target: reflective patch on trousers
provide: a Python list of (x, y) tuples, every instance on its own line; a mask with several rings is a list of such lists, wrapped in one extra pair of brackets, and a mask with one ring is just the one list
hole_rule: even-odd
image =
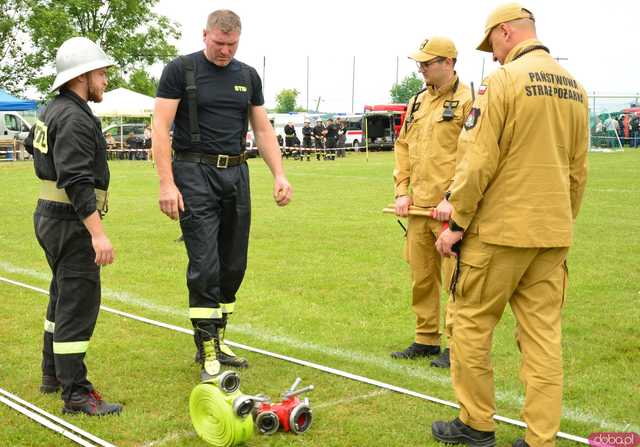
[(189, 309), (189, 319), (217, 319), (222, 318), (222, 312), (221, 308), (203, 308), (193, 307)]
[(54, 354), (77, 354), (84, 353), (88, 350), (89, 340), (85, 341), (65, 342), (53, 342), (53, 348)]

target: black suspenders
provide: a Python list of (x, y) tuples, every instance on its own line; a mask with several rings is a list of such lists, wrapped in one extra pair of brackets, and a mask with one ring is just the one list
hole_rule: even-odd
[[(179, 56), (185, 71), (186, 92), (188, 108), (190, 135), (191, 144), (196, 144), (201, 142), (198, 117), (197, 91), (195, 79), (195, 65), (192, 57), (186, 56)], [(247, 86), (247, 91), (249, 100), (247, 106), (247, 112), (244, 117), (243, 124), (243, 131), (241, 137), (241, 144), (240, 148), (242, 152), (245, 147), (246, 134), (248, 130), (248, 116), (251, 104), (252, 90), (252, 85), (249, 71), (244, 65), (241, 69), (243, 79)]]
[(187, 56), (180, 56), (185, 72), (186, 90), (188, 109), (191, 144), (201, 143), (197, 109), (197, 94), (195, 80), (195, 68), (193, 59)]

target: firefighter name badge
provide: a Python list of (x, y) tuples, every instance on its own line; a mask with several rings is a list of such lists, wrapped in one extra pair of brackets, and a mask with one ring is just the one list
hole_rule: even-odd
[(473, 129), (476, 125), (481, 113), (480, 109), (476, 107), (472, 108), (464, 124), (464, 126), (465, 130), (469, 130)]

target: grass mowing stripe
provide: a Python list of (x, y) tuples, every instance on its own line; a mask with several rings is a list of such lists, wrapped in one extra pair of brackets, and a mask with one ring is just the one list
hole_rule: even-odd
[(194, 433), (190, 431), (183, 431), (185, 430), (177, 432), (171, 433), (161, 439), (155, 440), (141, 445), (140, 447), (158, 447), (171, 442), (177, 441), (183, 438), (192, 437), (197, 437)]
[[(234, 342), (226, 341), (229, 345), (252, 352), (264, 355), (308, 367), (339, 376), (392, 391), (454, 408), (460, 408), (455, 403), (423, 394), (401, 387), (379, 381), (362, 376), (350, 373), (315, 363), (302, 360)], [(106, 307), (105, 305), (100, 307), (106, 311), (114, 313), (143, 322), (165, 328), (193, 335), (192, 331), (165, 323), (137, 316)], [(496, 414), (492, 417), (497, 421), (523, 428), (528, 427), (524, 422), (514, 419), (501, 416)], [(574, 435), (562, 432), (557, 432), (556, 437), (565, 439), (584, 444), (589, 445), (588, 439)], [(0, 280), (15, 285), (22, 286), (23, 284), (0, 276)], [(29, 289), (48, 295), (46, 290), (27, 285)]]
[(313, 410), (322, 409), (335, 406), (342, 405), (346, 405), (358, 401), (365, 400), (377, 397), (383, 395), (388, 394), (389, 391), (383, 389), (366, 394), (327, 402), (318, 405), (314, 405)]
[[(440, 385), (447, 385), (451, 383), (450, 377), (426, 374), (424, 372), (388, 359), (362, 353), (323, 346), (281, 335), (271, 334), (263, 328), (255, 327), (249, 324), (229, 324), (229, 330), (256, 338), (269, 343), (275, 343), (307, 351), (311, 351), (343, 360), (354, 361), (363, 364), (373, 365), (392, 372), (424, 380)], [(173, 316), (186, 317), (188, 312), (179, 310), (170, 306), (158, 305), (148, 299), (125, 292), (117, 291), (106, 288), (103, 289), (105, 296), (114, 300), (164, 314)], [(563, 418), (576, 422), (599, 426), (605, 429), (616, 431), (624, 431), (629, 428), (634, 431), (640, 431), (637, 426), (610, 421), (577, 408), (563, 407)], [(43, 280), (49, 280), (50, 276), (38, 271), (22, 268), (0, 260), (0, 268), (8, 272), (20, 274)], [(496, 399), (500, 402), (515, 405), (522, 405), (524, 401), (522, 396), (510, 391), (496, 390)], [(169, 325), (171, 329), (192, 335), (192, 331), (176, 326)], [(230, 345), (248, 350), (252, 348), (229, 341)], [(114, 309), (108, 308), (113, 312), (125, 317), (131, 315)], [(24, 285), (28, 288), (44, 293), (49, 293), (42, 289)], [(146, 322), (144, 317), (139, 317), (141, 321)], [(265, 352), (253, 351), (263, 354)]]

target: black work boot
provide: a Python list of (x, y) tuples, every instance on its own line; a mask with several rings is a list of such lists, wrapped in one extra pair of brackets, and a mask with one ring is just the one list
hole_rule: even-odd
[(449, 348), (445, 348), (444, 350), (438, 358), (431, 361), (430, 365), (434, 367), (443, 368), (450, 368), (450, 352)]
[(228, 366), (240, 368), (244, 368), (248, 367), (248, 360), (242, 357), (237, 356), (230, 348), (229, 346), (225, 344), (225, 337), (227, 321), (227, 315), (225, 314), (222, 320), (222, 325), (218, 329), (218, 336), (220, 348), (219, 352), (217, 353), (217, 357), (221, 364)]
[(421, 344), (414, 342), (407, 348), (403, 351), (400, 351), (391, 353), (391, 357), (395, 359), (412, 359), (422, 357), (427, 357), (437, 355), (440, 353), (440, 346), (428, 345)]
[(60, 383), (55, 376), (47, 375), (43, 374), (42, 378), (42, 382), (40, 388), (40, 392), (46, 394), (50, 394), (58, 392), (60, 389)]
[[(233, 352), (229, 346), (224, 343), (227, 317), (225, 316), (220, 324), (216, 324), (217, 338), (217, 343), (213, 343), (216, 350), (216, 355), (217, 359), (222, 365), (240, 368), (245, 368), (249, 366), (247, 359), (238, 356)], [(202, 333), (194, 328), (194, 339), (197, 349), (195, 356), (195, 363), (201, 363), (202, 361), (203, 350), (200, 345), (202, 344)]]
[(512, 445), (512, 447), (529, 447), (529, 446), (524, 439), (520, 438), (521, 439), (517, 439)]
[(70, 401), (66, 401), (62, 410), (63, 414), (78, 414), (83, 413), (92, 416), (102, 416), (115, 414), (116, 415), (122, 411), (123, 407), (121, 404), (114, 404), (105, 402), (98, 392), (94, 390), (88, 394), (72, 393)]
[(194, 328), (194, 340), (197, 346), (196, 361), (201, 365), (200, 378), (201, 382), (209, 382), (221, 373), (221, 365), (217, 358), (217, 354), (220, 350), (219, 344), (219, 340), (216, 333), (213, 334), (206, 330), (196, 325)]
[(458, 417), (451, 422), (439, 421), (433, 422), (432, 427), (432, 436), (437, 440), (443, 443), (452, 445), (455, 444), (464, 444), (470, 447), (495, 447), (496, 443), (495, 432), (491, 432), (479, 431), (472, 428), (463, 423)]

